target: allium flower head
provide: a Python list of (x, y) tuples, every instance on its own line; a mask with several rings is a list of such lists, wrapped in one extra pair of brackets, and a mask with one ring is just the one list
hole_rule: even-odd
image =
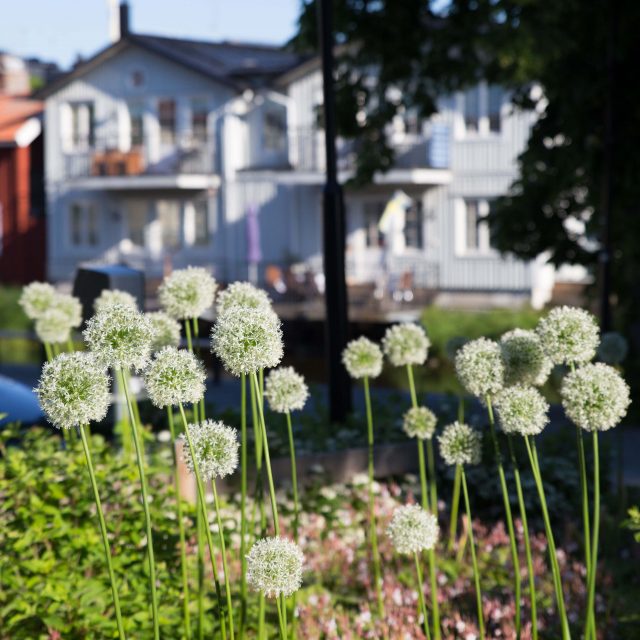
[(555, 364), (584, 363), (590, 361), (595, 355), (599, 339), (599, 329), (595, 319), (588, 311), (579, 308), (565, 306), (552, 309), (547, 316), (541, 319), (536, 330), (541, 339), (542, 345), (547, 355)]
[[(237, 430), (218, 421), (206, 420), (201, 423), (188, 425), (188, 431), (193, 447), (198, 470), (203, 479), (210, 480), (227, 476), (234, 472), (238, 464), (238, 447)], [(190, 472), (195, 473), (195, 469), (188, 442), (184, 434), (182, 434), (184, 460)]]
[(95, 360), (92, 355), (85, 352), (62, 353), (50, 362), (44, 364), (41, 377), (38, 386), (35, 390), (42, 408), (50, 422), (57, 428), (70, 428), (81, 425), (85, 425), (92, 421), (101, 421), (106, 415), (110, 403), (109, 377), (104, 367)]
[(459, 349), (456, 355), (455, 362), (456, 374), (463, 387), (470, 393), (478, 397), (495, 394), (501, 390), (504, 384), (504, 366), (499, 345), (494, 341), (484, 338), (480, 338), (469, 342)]
[(212, 306), (217, 288), (217, 284), (215, 280), (206, 269), (190, 266), (185, 269), (177, 270), (165, 279), (159, 288), (159, 299), (162, 306), (169, 315), (178, 319), (200, 318), (201, 314)]
[(83, 335), (87, 344), (99, 362), (108, 367), (140, 370), (145, 368), (150, 356), (153, 333), (151, 322), (141, 313), (132, 307), (115, 304), (102, 310), (89, 320)]
[(412, 554), (427, 550), (434, 549), (438, 538), (439, 528), (436, 517), (418, 505), (406, 505), (398, 508), (394, 511), (392, 519), (387, 529), (387, 533), (391, 540), (396, 551), (402, 554)]
[(181, 404), (195, 404), (203, 398), (205, 390), (205, 382), (206, 374), (203, 366), (193, 354), (184, 350), (179, 350), (174, 347), (165, 347), (157, 353), (144, 372), (145, 385), (152, 403), (159, 408)]
[(617, 365), (622, 363), (626, 357), (628, 352), (628, 343), (625, 337), (617, 332), (607, 332), (601, 336), (600, 344), (597, 350), (597, 357), (603, 362), (610, 365)]
[(515, 329), (504, 334), (500, 340), (500, 346), (505, 367), (505, 383), (510, 386), (516, 384), (542, 386), (546, 381), (553, 367), (553, 363), (547, 356), (542, 346), (541, 340), (536, 332), (519, 329)]
[(281, 537), (273, 537), (259, 540), (252, 546), (247, 557), (247, 583), (256, 591), (261, 593), (270, 598), (276, 598), (283, 594), (287, 598), (301, 587), (304, 556), (299, 546), (294, 542)]
[(344, 350), (342, 356), (342, 361), (350, 376), (355, 379), (364, 378), (375, 378), (379, 376), (382, 371), (383, 359), (383, 355), (379, 346), (362, 335), (357, 339), (350, 341)]
[(283, 348), (281, 323), (277, 315), (271, 309), (259, 308), (230, 307), (218, 317), (212, 331), (212, 350), (221, 360), (228, 371), (236, 376), (253, 373), (262, 368), (272, 368), (277, 366), (283, 355)]
[(37, 319), (48, 310), (50, 309), (57, 294), (53, 286), (47, 283), (39, 282), (33, 282), (23, 288), (19, 301), (19, 303), (28, 317), (33, 320)]
[(528, 386), (517, 385), (503, 389), (496, 399), (496, 406), (501, 427), (505, 433), (515, 433), (525, 436), (534, 436), (542, 432), (549, 421), (548, 416), (549, 406), (547, 402), (537, 389)]
[(476, 465), (480, 463), (482, 452), (481, 448), (482, 444), (482, 435), (466, 424), (457, 422), (445, 426), (442, 435), (438, 437), (440, 453), (446, 464), (451, 465)]
[(82, 323), (82, 306), (79, 299), (69, 294), (57, 294), (53, 302), (52, 308), (55, 309), (66, 316), (70, 327), (74, 328), (79, 327)]
[(178, 347), (180, 343), (181, 335), (181, 328), (179, 322), (164, 312), (160, 312), (147, 313), (146, 316), (151, 323), (153, 334), (152, 347), (152, 352), (156, 352), (167, 346)]
[(409, 323), (403, 323), (391, 326), (386, 331), (382, 343), (383, 351), (393, 366), (420, 365), (424, 364), (427, 358), (428, 349), (431, 344), (423, 328), (417, 324)]
[(71, 332), (71, 326), (69, 322), (69, 318), (67, 314), (54, 307), (52, 307), (35, 321), (35, 331), (41, 342), (51, 344), (57, 344), (66, 342), (70, 338)]
[(138, 311), (138, 304), (136, 298), (131, 294), (125, 291), (116, 289), (103, 289), (98, 297), (94, 301), (94, 311), (97, 313), (114, 305), (120, 305), (129, 307)]
[(431, 439), (435, 431), (437, 423), (437, 419), (434, 413), (426, 407), (420, 406), (411, 408), (404, 414), (403, 421), (403, 431), (410, 437), (414, 437), (420, 439)]
[(271, 309), (271, 299), (265, 291), (256, 287), (248, 282), (235, 282), (230, 284), (227, 288), (219, 293), (217, 299), (217, 310), (218, 314), (222, 313), (232, 306), (238, 306), (242, 307)]
[(287, 413), (296, 410), (302, 410), (309, 395), (308, 388), (303, 377), (299, 374), (291, 367), (281, 367), (270, 372), (265, 381), (265, 386), (264, 395), (273, 411), (280, 413)]
[(562, 402), (566, 415), (578, 426), (588, 431), (600, 430), (604, 431), (616, 426), (626, 414), (630, 401), (630, 391), (628, 385), (616, 370), (611, 366), (601, 363), (585, 365), (570, 373), (564, 378), (561, 390)]

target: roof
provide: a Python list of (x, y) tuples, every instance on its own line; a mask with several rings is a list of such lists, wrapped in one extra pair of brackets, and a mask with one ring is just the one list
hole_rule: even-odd
[(43, 102), (12, 96), (0, 96), (0, 145), (4, 146), (9, 145), (27, 146), (40, 131), (39, 127), (34, 127), (32, 121), (43, 112)]
[(135, 34), (128, 34), (119, 41), (100, 51), (91, 58), (38, 92), (39, 97), (47, 97), (76, 78), (80, 77), (129, 45), (138, 46), (239, 91), (258, 85), (264, 85), (302, 63), (308, 58), (274, 45), (225, 41), (202, 41), (153, 35)]

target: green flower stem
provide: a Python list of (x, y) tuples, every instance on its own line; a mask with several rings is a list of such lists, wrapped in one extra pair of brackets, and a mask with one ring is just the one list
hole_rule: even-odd
[(374, 436), (370, 394), (368, 377), (363, 378), (365, 397), (366, 411), (368, 434), (368, 468), (369, 484), (368, 491), (369, 495), (370, 527), (370, 539), (372, 550), (374, 578), (378, 609), (379, 619), (385, 621), (385, 612), (382, 594), (380, 560), (377, 539), (375, 508), (373, 485), (374, 481)]
[(189, 319), (185, 319), (184, 321), (185, 331), (187, 341), (187, 345), (188, 349), (192, 354), (193, 352), (193, 347), (191, 331), (191, 327)]
[(175, 446), (177, 436), (171, 407), (167, 407), (167, 414), (172, 444), (172, 453), (174, 468), (174, 485), (176, 497), (181, 563), (181, 572), (183, 595), (183, 612), (185, 635), (187, 640), (191, 639), (191, 627), (189, 607), (189, 589), (186, 550), (186, 543), (180, 481), (177, 463), (178, 464)]
[(461, 481), (463, 492), (468, 523), (469, 533), (469, 540), (471, 552), (474, 576), (475, 589), (476, 593), (477, 611), (480, 636), (480, 639), (483, 640), (485, 636), (485, 632), (482, 602), (482, 596), (480, 584), (480, 577), (477, 560), (473, 530), (471, 511), (465, 473), (463, 467), (458, 465), (461, 470)]
[(187, 442), (193, 463), (199, 500), (199, 507), (201, 512), (202, 518), (203, 529), (205, 533), (209, 551), (218, 605), (218, 609), (219, 621), (223, 640), (227, 638), (226, 631), (226, 625), (223, 601), (215, 558), (215, 551), (206, 505), (206, 496), (204, 484), (197, 464), (197, 460), (189, 432), (188, 425), (183, 405), (179, 404), (180, 411), (183, 423), (185, 438)]
[(430, 481), (429, 485), (430, 491), (431, 509), (433, 514), (437, 517), (438, 511), (438, 507), (437, 488), (435, 470), (435, 459), (432, 439), (427, 439), (426, 443), (427, 455), (428, 470)]
[(448, 550), (452, 551), (456, 540), (457, 534), (458, 515), (459, 507), (461, 476), (459, 467), (456, 466), (454, 478), (454, 482), (451, 513), (450, 519)]
[(541, 505), (545, 527), (545, 531), (547, 538), (550, 560), (554, 582), (558, 612), (562, 627), (562, 636), (563, 640), (570, 640), (571, 637), (569, 627), (564, 600), (560, 571), (557, 557), (556, 548), (550, 521), (546, 499), (535, 446), (535, 440), (529, 440), (529, 436), (525, 436), (525, 442)]
[[(198, 494), (196, 509), (196, 527), (197, 549), (197, 574), (198, 594), (197, 599), (198, 621), (198, 636), (199, 640), (204, 640), (205, 593), (205, 551), (203, 538), (205, 537), (201, 501)], [(222, 619), (222, 613), (218, 613), (223, 627)]]
[(241, 530), (240, 550), (241, 570), (241, 607), (239, 633), (240, 640), (243, 640), (245, 631), (247, 607), (246, 555), (247, 518), (246, 513), (247, 483), (247, 432), (246, 397), (246, 375), (242, 373), (241, 378), (241, 500), (240, 504), (241, 514), (240, 530)]
[(287, 640), (287, 630), (285, 616), (286, 607), (284, 607), (280, 597), (276, 598), (276, 599), (276, 604), (278, 615), (280, 634), (281, 640)]
[[(206, 418), (205, 415), (205, 401), (203, 396), (199, 403), (200, 414), (199, 421), (204, 422)], [(193, 331), (195, 339), (198, 340), (199, 334), (199, 327), (198, 318), (192, 318)], [(201, 348), (199, 341), (198, 341), (197, 346), (197, 353), (199, 358), (202, 359)], [(195, 405), (194, 410), (195, 412)]]
[(71, 336), (67, 339), (67, 351), (71, 353), (72, 352), (74, 351), (74, 345)]
[(513, 446), (512, 436), (508, 435), (507, 437), (512, 465), (515, 479), (520, 513), (523, 529), (524, 540), (528, 574), (530, 599), (532, 630), (532, 640), (537, 640), (538, 636), (537, 615), (537, 607), (535, 585), (535, 577), (532, 560), (532, 556), (525, 502), (524, 500), (519, 469)]
[(156, 580), (156, 571), (153, 544), (153, 535), (150, 510), (147, 492), (147, 485), (144, 466), (144, 453), (143, 446), (140, 440), (134, 410), (128, 388), (127, 373), (121, 368), (119, 372), (121, 384), (124, 391), (127, 404), (131, 423), (137, 463), (140, 482), (146, 529), (150, 587), (154, 636), (154, 640), (160, 640), (158, 606)]
[(213, 493), (218, 529), (220, 546), (223, 566), (227, 604), (230, 632), (230, 639), (234, 640), (234, 616), (230, 583), (230, 577), (226, 555), (226, 547), (224, 539), (224, 531), (220, 511), (220, 507), (215, 479), (211, 481)]
[[(291, 465), (292, 482), (294, 505), (294, 519), (293, 523), (294, 539), (298, 544), (299, 534), (298, 536), (299, 524), (299, 503), (297, 479), (297, 474), (295, 448), (290, 412), (286, 411)], [(294, 593), (291, 599), (292, 605), (292, 624), (291, 637), (295, 640), (296, 636), (296, 620), (295, 616), (296, 600), (296, 593)]]
[(96, 506), (107, 565), (110, 580), (117, 625), (119, 636), (121, 640), (126, 639), (121, 613), (119, 598), (113, 566), (110, 547), (106, 525), (100, 498), (89, 446), (85, 431), (84, 426), (80, 425), (79, 429), (88, 469)]
[[(427, 440), (427, 444), (429, 459), (429, 479), (430, 483), (427, 482), (427, 476), (425, 465), (424, 444), (423, 440), (418, 438), (417, 440), (422, 499), (422, 506), (425, 510), (429, 510), (429, 498), (428, 487), (431, 487), (431, 512), (437, 517), (437, 497), (435, 493), (435, 477), (433, 459), (433, 449), (431, 439)], [(434, 639), (439, 640), (441, 636), (440, 629), (440, 622), (437, 583), (437, 570), (435, 554), (432, 549), (429, 553), (429, 567), (432, 603)], [(412, 406), (417, 409), (418, 404), (412, 365), (408, 364), (407, 370)]]
[(510, 543), (514, 578), (515, 604), (516, 602), (515, 620), (516, 636), (520, 639), (521, 631), (521, 579), (517, 543), (511, 510), (509, 493), (506, 482), (501, 453), (495, 430), (495, 422), (493, 412), (491, 397), (487, 395), (486, 400), (489, 419), (491, 436), (493, 443), (496, 460), (502, 493)]
[(418, 553), (414, 552), (414, 557), (416, 569), (418, 586), (418, 591), (420, 607), (423, 618), (423, 623), (425, 635), (427, 640), (431, 640), (429, 621), (429, 619), (424, 596), (424, 581), (420, 564)]
[(591, 570), (588, 581), (588, 597), (587, 610), (588, 614), (585, 632), (585, 639), (590, 637), (597, 638), (597, 633), (595, 615), (595, 591), (597, 568), (600, 519), (600, 489), (599, 436), (598, 431), (594, 430), (592, 434), (593, 438), (594, 466), (594, 500), (593, 521), (591, 545), (592, 558), (591, 559)]

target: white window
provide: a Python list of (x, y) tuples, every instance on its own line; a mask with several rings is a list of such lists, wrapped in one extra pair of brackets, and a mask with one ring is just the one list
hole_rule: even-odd
[(71, 204), (69, 211), (69, 239), (72, 246), (82, 247), (85, 246), (97, 246), (99, 243), (99, 237), (100, 233), (98, 211), (95, 203), (87, 202), (76, 202)]
[(92, 102), (75, 102), (70, 104), (71, 124), (71, 141), (73, 149), (85, 149), (93, 146), (94, 142), (94, 107)]
[(160, 136), (162, 144), (172, 145), (175, 143), (176, 133), (176, 104), (174, 99), (163, 99), (158, 101), (158, 116), (160, 128)]
[(404, 231), (405, 239), (405, 246), (409, 248), (422, 249), (424, 246), (424, 213), (421, 199), (413, 200), (412, 205), (407, 208), (405, 216), (405, 227)]
[(268, 110), (264, 113), (263, 122), (263, 146), (266, 150), (275, 151), (281, 151), (285, 149), (286, 141), (286, 114), (284, 110)]
[(139, 247), (145, 247), (146, 231), (149, 220), (149, 205), (147, 201), (141, 200), (139, 201), (133, 201), (127, 204), (127, 223), (129, 240), (135, 245)]
[(200, 99), (194, 99), (191, 103), (191, 124), (192, 134), (194, 141), (203, 143), (206, 142), (208, 133), (207, 127), (208, 115), (208, 106), (206, 100)]
[(503, 91), (501, 87), (493, 85), (488, 88), (488, 109), (489, 129), (491, 132), (498, 133), (501, 131), (501, 111), (503, 96)]
[(458, 253), (466, 255), (493, 255), (493, 250), (491, 246), (490, 232), (487, 218), (490, 208), (490, 203), (486, 200), (471, 198), (462, 201), (460, 212), (457, 223), (457, 228), (458, 242), (457, 240)]
[(130, 146), (132, 147), (144, 145), (144, 103), (140, 102), (131, 102), (128, 106), (130, 121)]
[(363, 223), (365, 234), (366, 247), (380, 247), (382, 239), (379, 228), (379, 224), (381, 217), (386, 205), (386, 201), (370, 201), (364, 203), (363, 212)]
[(499, 134), (502, 128), (501, 111), (504, 98), (504, 92), (502, 88), (496, 85), (488, 85), (482, 83), (465, 91), (461, 97), (461, 105), (464, 124), (464, 133), (486, 135), (491, 133)]
[(466, 91), (464, 95), (464, 117), (465, 127), (467, 132), (477, 132), (479, 129), (481, 112), (480, 87), (476, 86)]
[(161, 231), (162, 247), (165, 249), (175, 250), (182, 246), (182, 211), (181, 202), (174, 200), (162, 200), (157, 202), (157, 218), (160, 224)]
[(208, 201), (205, 199), (199, 199), (194, 202), (194, 225), (195, 229), (194, 240), (194, 245), (208, 245), (210, 241), (210, 235), (208, 209)]

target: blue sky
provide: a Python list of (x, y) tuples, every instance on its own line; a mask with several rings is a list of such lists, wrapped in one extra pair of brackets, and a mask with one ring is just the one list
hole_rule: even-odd
[[(272, 43), (283, 43), (294, 33), (301, 0), (130, 0), (131, 26), (133, 31), (194, 38), (245, 40)], [(33, 56), (55, 61), (67, 68), (79, 53), (86, 57), (109, 43), (109, 17), (108, 0), (14, 0), (4, 4), (0, 24), (0, 49), (26, 57)]]

